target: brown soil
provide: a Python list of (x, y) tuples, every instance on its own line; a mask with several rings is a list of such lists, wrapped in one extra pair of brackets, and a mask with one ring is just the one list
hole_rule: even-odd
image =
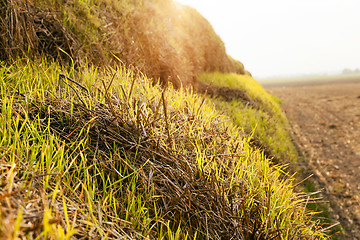
[(352, 82), (293, 84), (285, 86), (273, 86), (265, 87), (274, 95), (282, 100), (282, 106), (291, 123), (294, 140), (305, 157), (310, 169), (317, 177), (320, 187), (324, 188), (323, 192), (325, 196), (330, 203), (334, 213), (334, 219), (339, 221), (344, 229), (345, 239), (360, 239), (360, 81), (354, 81)]

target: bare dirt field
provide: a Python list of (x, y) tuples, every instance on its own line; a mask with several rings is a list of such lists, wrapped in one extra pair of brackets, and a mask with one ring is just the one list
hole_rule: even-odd
[(345, 239), (360, 239), (360, 80), (350, 82), (306, 83), (302, 83), (283, 85), (279, 84), (271, 86), (264, 86), (267, 90), (277, 97), (282, 100), (282, 106), (291, 124), (293, 137), (300, 150), (305, 157), (310, 169), (315, 175), (319, 185), (324, 188), (323, 192), (325, 196), (330, 203), (333, 210), (334, 219), (340, 222), (344, 230)]

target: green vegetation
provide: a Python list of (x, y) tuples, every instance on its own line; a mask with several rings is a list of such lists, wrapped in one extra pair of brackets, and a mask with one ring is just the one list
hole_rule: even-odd
[(269, 149), (269, 155), (281, 159), (282, 163), (289, 162), (294, 163), (297, 159), (297, 152), (291, 141), (288, 130), (289, 127), (286, 119), (280, 107), (279, 100), (264, 90), (259, 83), (249, 76), (234, 74), (227, 74), (216, 72), (218, 73), (203, 73), (200, 77), (200, 81), (211, 83), (215, 86), (226, 87), (230, 87), (244, 92), (249, 96), (249, 100), (254, 102), (250, 105), (249, 102), (236, 99), (229, 101), (224, 101), (221, 97), (215, 100), (214, 101), (219, 111), (223, 111), (232, 118), (235, 124), (243, 128), (248, 135), (253, 134), (254, 138), (261, 141), (260, 145)]
[[(80, 85), (57, 76), (65, 70), (45, 61), (32, 63), (20, 63), (1, 69), (1, 158), (3, 163), (1, 171), (2, 187), (1, 194), (10, 204), (1, 206), (1, 233), (5, 236), (21, 236), (27, 234), (61, 239), (66, 236), (112, 238), (125, 237), (167, 239), (203, 239), (205, 235), (211, 238), (248, 238), (253, 234), (261, 239), (278, 236), (282, 239), (324, 237), (316, 224), (306, 217), (305, 198), (293, 192), (292, 179), (281, 180), (281, 167), (270, 167), (270, 162), (261, 152), (250, 147), (248, 138), (228, 121), (226, 116), (218, 115), (212, 106), (203, 101), (202, 97), (183, 89), (176, 91), (170, 87), (165, 91), (151, 84), (144, 76), (122, 68), (108, 68), (103, 74), (95, 69), (70, 70), (64, 73), (74, 79), (81, 79)], [(32, 217), (36, 218), (28, 226), (23, 225)], [(43, 225), (36, 228), (35, 221)], [(16, 204), (22, 198), (22, 204)]]
[[(194, 10), (169, 0), (134, 1), (98, 0), (79, 1), (52, 0), (26, 1), (4, 0), (0, 6), (0, 62), (0, 142), (0, 238), (57, 239), (85, 238), (108, 239), (327, 239), (318, 220), (311, 218), (316, 213), (307, 209), (309, 194), (295, 192), (294, 179), (281, 164), (296, 161), (296, 155), (287, 132), (287, 123), (276, 99), (263, 90), (244, 68), (243, 64), (227, 56), (223, 43), (206, 20)], [(222, 99), (222, 87), (243, 98)], [(213, 86), (204, 91), (202, 82), (212, 82)], [(212, 98), (200, 93), (211, 92)]]

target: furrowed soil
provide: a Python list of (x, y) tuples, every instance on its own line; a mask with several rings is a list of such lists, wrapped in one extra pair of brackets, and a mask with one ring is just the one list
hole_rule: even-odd
[(360, 79), (356, 81), (348, 82), (337, 81), (339, 82), (298, 83), (270, 85), (264, 85), (266, 89), (282, 101), (282, 106), (291, 124), (293, 137), (309, 166), (309, 170), (315, 174), (315, 180), (323, 190), (325, 200), (329, 201), (332, 209), (334, 219), (340, 222), (344, 230), (345, 239), (360, 239)]

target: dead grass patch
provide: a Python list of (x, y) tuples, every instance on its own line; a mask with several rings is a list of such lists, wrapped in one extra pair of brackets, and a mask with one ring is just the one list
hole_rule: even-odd
[(65, 65), (71, 64), (80, 65), (82, 58), (97, 66), (112, 65), (118, 65), (120, 61), (128, 66), (133, 65), (145, 73), (156, 82), (160, 81), (164, 86), (170, 81), (177, 89), (182, 85), (190, 85), (194, 83), (202, 71), (236, 72), (240, 74), (245, 74), (243, 64), (233, 59), (226, 54), (224, 43), (214, 31), (209, 22), (193, 9), (170, 1), (142, 1), (144, 2), (108, 0), (81, 2), (77, 1), (60, 1), (44, 0), (33, 2), (18, 0), (2, 0), (0, 7), (0, 42), (1, 46), (0, 59), (11, 63), (19, 57), (34, 58), (40, 56), (49, 56)]
[(5, 61), (14, 61), (18, 58), (27, 57), (32, 58), (35, 56), (47, 55), (59, 60), (61, 62), (70, 62), (70, 56), (74, 59), (76, 59), (76, 42), (73, 35), (62, 25), (56, 14), (49, 9), (40, 9), (29, 3), (24, 1), (6, 0), (2, 0), (0, 4), (0, 14), (1, 18), (0, 25), (0, 60)]

